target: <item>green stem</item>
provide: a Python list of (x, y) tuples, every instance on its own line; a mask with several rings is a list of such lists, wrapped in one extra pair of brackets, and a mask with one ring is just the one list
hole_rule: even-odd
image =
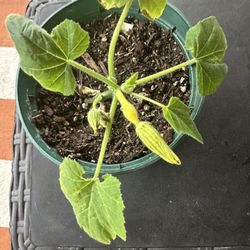
[(109, 77), (111, 78), (115, 78), (115, 72), (114, 61), (115, 49), (119, 35), (120, 31), (125, 19), (132, 4), (133, 0), (128, 0), (124, 8), (114, 31), (110, 44), (109, 48), (108, 59), (108, 67)]
[(193, 64), (196, 63), (196, 59), (194, 58), (185, 62), (170, 68), (154, 74), (140, 79), (136, 81), (136, 85), (139, 86), (139, 85), (143, 85), (153, 80), (164, 76), (182, 68)]
[[(115, 79), (115, 72), (114, 61), (115, 49), (121, 28), (124, 21), (132, 4), (133, 0), (128, 0), (123, 10), (116, 27), (110, 44), (108, 56), (108, 63), (109, 79), (100, 74), (72, 60), (68, 60), (68, 63), (72, 66), (101, 81), (112, 87), (115, 90), (119, 88), (116, 82), (115, 82), (110, 79)], [(118, 101), (116, 96), (114, 96), (111, 105), (109, 115), (110, 113), (110, 120), (105, 130), (100, 152), (93, 179), (97, 179), (99, 176), (103, 162), (108, 142), (112, 127), (113, 122), (117, 107)], [(195, 58), (186, 62), (173, 67), (169, 69), (165, 70), (144, 78), (142, 78), (136, 81), (136, 85), (143, 85), (148, 82), (173, 72), (177, 70), (192, 64), (197, 63)], [(142, 95), (135, 93), (130, 94), (136, 97), (147, 101), (162, 108), (164, 105), (160, 103)], [(94, 106), (103, 98), (100, 94), (94, 101), (93, 106)]]
[(106, 84), (114, 89), (118, 89), (119, 87), (115, 82), (98, 73), (91, 69), (72, 60), (68, 60), (67, 63), (76, 68), (82, 71), (90, 76), (91, 76), (96, 79), (97, 79)]
[(103, 139), (99, 156), (95, 172), (93, 179), (95, 179), (99, 176), (102, 165), (104, 159), (105, 153), (107, 147), (108, 141), (110, 135), (113, 122), (117, 107), (118, 101), (117, 103), (117, 99), (114, 95), (111, 105), (110, 110), (110, 120), (105, 130), (104, 136)]
[(162, 108), (166, 106), (152, 99), (142, 95), (136, 93), (132, 93), (131, 95), (137, 98), (144, 100), (153, 104)]
[(96, 109), (97, 107), (97, 105), (102, 99), (103, 98), (102, 95), (100, 95), (98, 96), (94, 99), (92, 106), (94, 106), (92, 107)]
[[(123, 24), (126, 17), (133, 1), (134, 0), (128, 0), (124, 8), (117, 24), (113, 35), (111, 41), (109, 49), (108, 58), (108, 63), (109, 79), (104, 79), (110, 81), (115, 85), (114, 87), (109, 84), (109, 85), (115, 89), (118, 89), (119, 87), (117, 84), (110, 80), (111, 79), (115, 79), (115, 72), (114, 61), (115, 49), (116, 45), (122, 25)], [(112, 127), (113, 122), (117, 107), (118, 101), (116, 96), (114, 96), (111, 105), (109, 114), (110, 116), (110, 120), (105, 130), (100, 152), (95, 172), (93, 178), (94, 179), (98, 178), (100, 173), (106, 150), (108, 142)]]
[(108, 90), (104, 92), (103, 92), (97, 96), (93, 98), (93, 100), (92, 104), (95, 109), (97, 105), (97, 104), (103, 100), (104, 99), (111, 97), (113, 93), (113, 90), (110, 89)]

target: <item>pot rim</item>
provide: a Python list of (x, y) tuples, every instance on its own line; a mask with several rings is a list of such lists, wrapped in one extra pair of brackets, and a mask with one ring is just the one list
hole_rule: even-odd
[[(61, 165), (60, 164), (64, 157), (60, 156), (57, 151), (57, 150), (47, 145), (41, 138), (39, 134), (35, 137), (33, 136), (25, 122), (24, 118), (23, 113), (19, 104), (20, 100), (18, 92), (18, 86), (20, 75), (23, 72), (19, 65), (16, 77), (16, 105), (19, 117), (23, 125), (24, 129), (31, 141), (40, 152), (47, 158), (57, 165)], [(127, 172), (131, 172), (151, 165), (161, 158), (153, 153), (149, 153), (149, 154), (134, 160), (128, 162), (115, 164), (102, 164), (101, 174), (108, 173), (114, 174), (118, 174)], [(190, 103), (191, 103), (198, 98), (198, 102), (196, 102), (196, 108), (192, 111), (191, 116), (194, 120), (199, 113), (204, 102), (204, 97), (199, 95), (195, 86), (196, 82), (195, 75), (195, 66), (189, 66), (189, 73), (191, 90)], [(86, 174), (91, 174), (95, 172), (96, 163), (93, 163), (81, 160), (77, 161), (84, 167)], [(68, 3), (52, 14), (43, 22), (41, 26), (44, 27), (53, 17), (57, 15), (63, 10), (76, 3), (76, 2), (70, 2)], [(174, 37), (185, 54), (188, 59), (192, 58), (189, 52), (185, 48), (183, 39), (180, 38), (177, 33), (173, 32)], [(172, 4), (168, 2), (168, 8), (170, 8), (175, 12), (181, 17), (188, 27), (192, 27), (182, 12)], [(172, 149), (175, 148), (180, 141), (184, 136), (184, 134), (175, 132), (174, 133), (173, 141), (169, 145)], [(155, 21), (156, 25), (159, 25), (166, 28), (166, 27), (171, 28), (163, 20), (159, 19)], [(42, 142), (47, 146), (46, 150), (42, 147), (40, 145), (37, 141)], [(59, 159), (57, 159), (51, 155), (51, 150), (57, 155)], [(107, 11), (108, 13), (113, 11)]]

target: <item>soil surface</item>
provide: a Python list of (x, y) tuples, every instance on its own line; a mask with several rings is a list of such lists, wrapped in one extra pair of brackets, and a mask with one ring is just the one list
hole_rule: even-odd
[[(88, 103), (90, 96), (76, 94), (73, 96), (68, 97), (42, 89), (38, 89), (37, 110), (33, 113), (32, 118), (36, 125), (39, 129), (42, 137), (51, 147), (55, 147), (62, 156), (67, 156), (91, 162), (97, 162), (103, 135), (105, 129), (100, 129), (98, 135), (94, 135), (87, 121), (87, 114), (92, 105)], [(115, 61), (118, 83), (122, 83), (126, 79), (134, 73), (138, 72), (140, 78), (149, 75), (178, 64), (186, 60), (185, 56), (173, 37), (171, 31), (166, 31), (149, 21), (141, 21), (135, 20), (129, 17), (126, 22), (133, 24), (133, 28), (125, 33), (121, 32), (116, 49), (116, 61)], [(144, 147), (136, 135), (133, 125), (125, 120), (119, 106), (114, 121), (110, 139), (106, 153), (104, 162), (108, 164), (126, 162), (140, 157), (149, 153), (148, 149)], [(98, 20), (83, 26), (84, 29), (88, 31), (91, 39), (91, 44), (86, 54), (77, 61), (96, 70), (103, 75), (107, 75), (107, 56), (109, 44), (114, 29), (118, 19), (117, 16), (110, 15), (103, 20)], [(170, 96), (177, 96), (187, 104), (190, 96), (189, 76), (187, 67), (183, 69), (136, 89), (136, 92), (143, 93), (147, 96), (161, 103), (167, 104)], [(169, 143), (172, 141), (173, 134), (173, 130), (162, 117), (162, 113), (160, 109), (144, 101), (129, 97), (137, 109), (141, 120), (149, 121), (158, 129), (165, 140)], [(82, 73), (76, 70), (75, 73), (78, 87), (83, 85), (98, 91), (102, 91), (106, 89), (105, 85)], [(107, 100), (104, 105), (107, 112), (111, 103)]]

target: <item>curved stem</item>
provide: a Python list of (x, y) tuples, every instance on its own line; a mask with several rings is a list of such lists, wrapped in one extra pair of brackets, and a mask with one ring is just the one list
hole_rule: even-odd
[(96, 109), (97, 108), (97, 104), (102, 101), (103, 98), (102, 95), (100, 95), (98, 96), (94, 99), (92, 106), (94, 106), (92, 107)]
[(99, 156), (95, 172), (93, 179), (95, 179), (99, 176), (102, 165), (104, 159), (105, 153), (107, 147), (108, 141), (110, 135), (113, 122), (117, 107), (117, 103), (118, 104), (116, 96), (114, 96), (111, 104), (110, 111), (110, 120), (105, 130), (104, 136), (103, 139)]
[(131, 95), (137, 98), (144, 100), (153, 104), (162, 108), (166, 106), (152, 99), (142, 95), (136, 93), (132, 93)]
[(67, 63), (72, 66), (82, 71), (90, 76), (91, 76), (96, 79), (97, 79), (106, 84), (114, 89), (118, 89), (119, 87), (115, 82), (98, 73), (91, 69), (72, 60), (68, 60)]
[(109, 48), (108, 59), (108, 67), (109, 77), (114, 78), (115, 78), (115, 72), (114, 61), (115, 49), (119, 35), (120, 31), (125, 19), (132, 4), (133, 0), (128, 0), (124, 8), (117, 24), (112, 37)]
[(139, 86), (139, 85), (143, 85), (153, 80), (164, 76), (182, 68), (193, 64), (196, 63), (196, 59), (194, 58), (185, 62), (170, 68), (154, 74), (140, 79), (136, 81), (136, 85)]
[(104, 92), (103, 92), (92, 99), (93, 101), (92, 100), (92, 105), (95, 109), (97, 105), (97, 104), (103, 100), (104, 99), (111, 97), (113, 93), (113, 90), (110, 89), (108, 90)]

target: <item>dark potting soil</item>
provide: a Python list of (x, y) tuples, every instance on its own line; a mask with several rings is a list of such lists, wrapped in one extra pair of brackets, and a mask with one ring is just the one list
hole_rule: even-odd
[[(39, 129), (42, 137), (50, 146), (56, 148), (61, 155), (93, 162), (97, 161), (104, 131), (104, 129), (99, 129), (99, 134), (95, 136), (87, 121), (87, 114), (92, 105), (86, 102), (90, 99), (90, 95), (80, 95), (76, 93), (72, 96), (68, 97), (39, 88), (37, 102), (38, 109), (33, 113), (32, 118), (36, 125)], [(164, 30), (149, 21), (139, 21), (128, 17), (126, 22), (133, 24), (133, 28), (126, 33), (120, 34), (116, 49), (115, 61), (118, 83), (122, 83), (126, 79), (134, 73), (138, 72), (141, 78), (178, 64), (186, 60), (186, 58), (179, 46), (174, 39), (171, 31)], [(108, 164), (126, 162), (141, 157), (149, 152), (136, 136), (134, 127), (124, 118), (119, 106), (116, 115), (104, 162)], [(90, 46), (85, 55), (77, 61), (95, 70), (104, 75), (107, 75), (107, 56), (109, 44), (114, 29), (118, 19), (117, 16), (110, 15), (104, 19), (95, 21), (82, 27), (89, 32), (91, 40)], [(188, 68), (183, 69), (165, 77), (156, 80), (142, 87), (137, 88), (135, 92), (144, 93), (149, 97), (161, 103), (167, 104), (171, 96), (177, 96), (186, 103), (188, 103), (190, 95)], [(158, 129), (165, 140), (170, 143), (173, 137), (173, 130), (162, 117), (162, 113), (160, 109), (144, 101), (128, 97), (132, 103), (136, 106), (141, 120), (149, 121)], [(102, 91), (106, 89), (105, 85), (79, 71), (75, 70), (76, 77), (78, 86), (87, 86), (95, 90)], [(110, 100), (104, 103), (106, 111), (108, 111), (110, 104)]]

